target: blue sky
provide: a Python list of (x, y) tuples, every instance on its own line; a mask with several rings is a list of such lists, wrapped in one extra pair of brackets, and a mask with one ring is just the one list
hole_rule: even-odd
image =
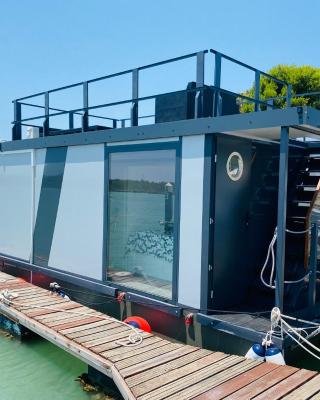
[[(319, 21), (320, 5), (319, 0), (280, 0), (276, 1), (234, 0), (157, 0), (115, 0), (33, 0), (23, 1), (1, 0), (0, 19), (0, 49), (1, 53), (0, 74), (0, 137), (9, 140), (13, 115), (11, 100), (40, 91), (91, 78), (211, 47), (264, 70), (280, 63), (310, 64), (320, 67)], [(158, 69), (158, 75), (146, 75), (143, 94), (173, 88), (181, 88), (185, 78), (195, 79), (193, 67), (187, 63), (178, 70), (173, 68), (170, 73)], [(226, 68), (223, 80), (227, 89), (239, 91), (251, 84), (252, 76), (239, 69)], [(102, 91), (97, 89), (97, 98), (106, 101), (127, 97), (127, 90), (130, 86), (129, 81), (123, 81)], [(72, 99), (71, 108), (78, 106), (82, 96), (74, 92), (63, 100), (59, 99), (51, 105), (60, 106)], [(206, 71), (209, 80), (211, 72), (210, 65)]]

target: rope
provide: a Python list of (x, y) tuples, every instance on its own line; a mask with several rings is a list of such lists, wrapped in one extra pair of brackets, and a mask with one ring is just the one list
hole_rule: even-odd
[[(274, 246), (276, 242), (277, 238), (277, 228), (275, 228), (274, 234), (268, 247), (267, 255), (263, 266), (260, 273), (260, 279), (263, 284), (267, 287), (271, 289), (275, 289), (277, 287), (273, 284), (274, 280), (273, 278), (274, 274), (275, 266), (275, 261)], [(296, 284), (305, 281), (309, 276), (311, 272), (310, 270), (307, 274), (300, 278), (296, 280), (286, 280), (285, 279), (284, 284)], [(264, 273), (269, 261), (270, 255), (271, 253), (271, 268), (269, 280), (269, 283), (266, 282), (264, 278)], [(301, 234), (306, 232), (310, 230), (309, 229), (305, 231), (291, 231), (287, 229), (286, 230), (287, 232), (295, 234)]]
[(0, 293), (0, 299), (4, 304), (11, 305), (18, 307), (27, 307), (47, 310), (52, 311), (68, 313), (77, 315), (90, 317), (94, 316), (101, 319), (101, 320), (105, 320), (119, 323), (134, 331), (128, 335), (129, 344), (125, 342), (125, 339), (115, 341), (115, 343), (125, 347), (131, 347), (136, 346), (142, 343), (143, 337), (141, 333), (134, 327), (122, 321), (120, 321), (106, 315), (95, 315), (88, 313), (81, 312), (73, 310), (58, 309), (50, 307), (42, 306), (31, 304), (23, 304), (19, 302), (12, 300), (19, 296), (15, 293), (11, 293), (7, 290), (5, 290)]
[[(312, 356), (320, 360), (320, 356), (315, 353), (316, 352), (320, 353), (320, 349), (308, 340), (313, 337), (320, 333), (320, 324), (314, 322), (296, 318), (281, 313), (279, 308), (274, 307), (271, 313), (271, 330), (267, 332), (267, 333), (263, 342), (266, 346), (272, 344), (272, 335), (276, 328), (280, 328), (281, 334), (285, 333), (287, 335)], [(306, 323), (313, 326), (300, 328), (292, 327), (284, 318), (298, 322), (302, 323)], [(315, 329), (309, 336), (305, 329), (311, 329), (311, 328)], [(300, 331), (305, 333), (306, 337), (301, 335)], [(311, 349), (305, 346), (308, 345)], [(314, 351), (310, 350), (313, 349)]]

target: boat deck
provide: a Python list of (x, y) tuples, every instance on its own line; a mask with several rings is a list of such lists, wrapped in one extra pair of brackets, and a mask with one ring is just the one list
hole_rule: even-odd
[(115, 381), (124, 399), (152, 400), (229, 399), (320, 399), (320, 374), (313, 371), (248, 360), (243, 357), (216, 352), (178, 343), (173, 343), (150, 333), (142, 332), (143, 340), (141, 344), (130, 348), (122, 345), (132, 330), (113, 318), (75, 302), (66, 300), (46, 290), (33, 285), (13, 276), (0, 272), (0, 291), (8, 289), (11, 294), (15, 292), (18, 296), (10, 306), (0, 301), (0, 312), (4, 315), (31, 330), (87, 363)]

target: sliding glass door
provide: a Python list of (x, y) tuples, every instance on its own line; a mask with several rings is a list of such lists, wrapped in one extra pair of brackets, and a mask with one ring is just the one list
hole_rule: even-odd
[(176, 148), (152, 149), (147, 146), (145, 150), (141, 147), (127, 147), (125, 152), (120, 147), (108, 149), (108, 235), (107, 280), (143, 292), (149, 293), (161, 297), (171, 299), (174, 273), (175, 225), (176, 169)]

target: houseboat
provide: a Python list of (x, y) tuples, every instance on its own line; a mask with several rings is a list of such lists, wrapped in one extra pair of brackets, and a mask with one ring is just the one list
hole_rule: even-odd
[[(289, 84), (253, 67), (217, 51), (210, 49), (20, 98), (13, 101), (14, 115), (11, 141), (2, 142), (0, 150), (0, 256), (1, 270), (48, 288), (55, 281), (63, 293), (71, 298), (122, 319), (133, 315), (145, 318), (155, 331), (177, 340), (207, 348), (242, 354), (255, 342), (261, 342), (270, 327), (270, 312), (275, 305), (285, 314), (316, 321), (320, 314), (318, 271), (318, 244), (320, 157), (320, 110), (306, 106), (291, 107), (292, 92)], [(165, 80), (166, 68), (185, 60), (194, 61), (195, 76), (178, 90), (142, 96), (139, 83), (144, 73), (161, 67), (161, 82)], [(254, 97), (230, 91), (221, 78), (225, 61), (242, 68), (253, 74)], [(91, 87), (122, 76), (129, 80), (130, 97), (120, 100), (116, 89), (107, 96), (112, 101), (104, 102), (94, 98)], [(260, 93), (261, 79), (271, 80), (286, 93), (282, 100), (264, 99)], [(79, 91), (80, 106), (59, 108), (54, 105), (54, 97), (74, 89)], [(289, 354), (294, 343), (284, 334), (274, 337), (276, 345)], [(147, 116), (142, 112), (145, 101), (150, 103)], [(252, 104), (251, 112), (243, 112), (243, 104)], [(55, 122), (62, 117), (68, 122), (62, 127)]]

